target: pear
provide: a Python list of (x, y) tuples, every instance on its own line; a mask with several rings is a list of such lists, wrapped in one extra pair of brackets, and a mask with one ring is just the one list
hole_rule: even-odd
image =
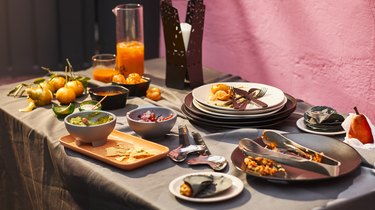
[(357, 107), (354, 107), (356, 114), (353, 118), (351, 122), (350, 127), (348, 133), (348, 137), (351, 138), (355, 138), (361, 141), (363, 144), (372, 143), (374, 142), (372, 134), (371, 129), (367, 120), (365, 116), (364, 115), (359, 113)]

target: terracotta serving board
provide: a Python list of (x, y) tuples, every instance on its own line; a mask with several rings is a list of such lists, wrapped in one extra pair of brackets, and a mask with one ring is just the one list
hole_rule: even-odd
[[(60, 143), (65, 147), (109, 164), (124, 170), (132, 170), (147, 164), (154, 162), (167, 156), (169, 148), (159, 144), (128, 134), (115, 130), (108, 136), (108, 140), (106, 144), (98, 147), (94, 147), (89, 144), (84, 144), (79, 146), (75, 143), (75, 139), (73, 136), (69, 135), (64, 136), (59, 139)], [(131, 144), (131, 145), (144, 148), (146, 150), (152, 150), (154, 155), (146, 158), (138, 159), (134, 161), (119, 161), (114, 158), (116, 157), (107, 156), (106, 148), (111, 147), (116, 147), (118, 143), (119, 144)]]

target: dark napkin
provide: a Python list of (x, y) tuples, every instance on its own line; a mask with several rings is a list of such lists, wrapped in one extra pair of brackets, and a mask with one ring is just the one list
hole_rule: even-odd
[(341, 125), (345, 118), (344, 116), (340, 114), (334, 109), (330, 107), (326, 106), (314, 106), (307, 110), (304, 114), (304, 122), (307, 127), (314, 130), (329, 131), (338, 131), (343, 130), (342, 126)]

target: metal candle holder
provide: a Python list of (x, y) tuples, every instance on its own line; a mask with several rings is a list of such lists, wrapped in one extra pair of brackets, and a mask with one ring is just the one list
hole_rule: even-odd
[(203, 0), (189, 0), (188, 3), (185, 22), (190, 24), (191, 26), (190, 36), (187, 48), (185, 50), (178, 13), (178, 10), (172, 6), (172, 0), (161, 0), (161, 13), (163, 25), (166, 53), (166, 86), (178, 89), (183, 89), (188, 85), (193, 88), (203, 85), (202, 54), (202, 45), (205, 10), (205, 5), (203, 4)]

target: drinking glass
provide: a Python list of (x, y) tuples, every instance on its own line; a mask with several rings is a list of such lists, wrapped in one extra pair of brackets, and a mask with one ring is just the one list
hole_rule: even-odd
[(112, 77), (119, 72), (115, 70), (116, 59), (116, 55), (112, 54), (97, 54), (92, 57), (93, 75), (93, 79), (103, 82), (108, 83), (112, 81)]
[(144, 75), (144, 50), (143, 17), (143, 9), (142, 5), (138, 4), (123, 4), (115, 7), (113, 11), (116, 17), (116, 57), (117, 55), (116, 64), (116, 69), (120, 72), (125, 76), (127, 76), (131, 73), (137, 73), (140, 75)]

